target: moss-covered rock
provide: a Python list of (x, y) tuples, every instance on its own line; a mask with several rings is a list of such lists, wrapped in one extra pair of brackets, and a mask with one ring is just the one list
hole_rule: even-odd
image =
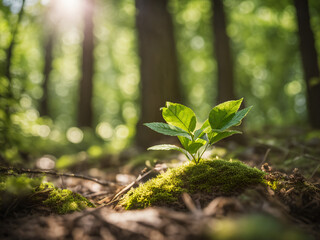
[(87, 207), (96, 207), (89, 200), (79, 194), (75, 193), (70, 190), (57, 188), (51, 183), (41, 183), (44, 178), (30, 178), (23, 174), (24, 175), (12, 176), (0, 176), (0, 215), (6, 215), (14, 211), (21, 209), (26, 209), (35, 208), (38, 206), (46, 206), (53, 212), (60, 214), (64, 214), (82, 210)]
[(131, 189), (119, 203), (126, 209), (135, 209), (158, 205), (162, 206), (171, 205), (178, 201), (182, 193), (185, 192), (192, 194), (196, 193), (230, 195), (238, 193), (247, 187), (251, 185), (262, 183), (265, 173), (255, 168), (252, 168), (238, 161), (229, 161), (218, 159), (214, 160), (201, 160), (199, 164), (197, 164), (190, 162), (178, 167), (170, 169), (167, 172), (163, 173), (141, 185), (135, 189)]
[(14, 175), (0, 175), (0, 214), (9, 212), (12, 209), (16, 208), (17, 205), (29, 196), (33, 194), (36, 187), (40, 185), (43, 180), (43, 177), (39, 178), (30, 178), (25, 174), (16, 176)]
[(35, 199), (39, 194), (46, 192), (48, 192), (47, 199), (42, 202), (44, 205), (48, 207), (53, 211), (59, 214), (64, 214), (76, 211), (80, 211), (88, 207), (95, 207), (93, 203), (92, 203), (87, 199), (79, 194), (73, 192), (71, 191), (72, 190), (55, 188), (52, 184), (48, 183), (42, 183), (36, 190), (37, 195), (36, 193), (34, 196)]

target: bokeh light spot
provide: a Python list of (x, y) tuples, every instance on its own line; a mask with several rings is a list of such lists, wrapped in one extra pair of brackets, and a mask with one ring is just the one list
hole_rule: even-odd
[(43, 169), (53, 169), (55, 166), (55, 162), (56, 158), (54, 156), (50, 155), (45, 155), (43, 156), (37, 160), (36, 165), (38, 168)]
[(106, 122), (102, 122), (98, 124), (96, 128), (96, 133), (101, 137), (106, 140), (111, 138), (113, 134), (113, 130), (110, 124)]
[(116, 132), (116, 137), (122, 139), (124, 139), (128, 137), (129, 135), (129, 130), (127, 126), (123, 125), (118, 125), (120, 126), (117, 126), (115, 130)]
[(285, 85), (285, 92), (289, 95), (295, 95), (301, 92), (302, 88), (301, 83), (299, 81), (295, 80), (296, 81), (293, 81)]
[(74, 127), (72, 127), (68, 129), (66, 136), (69, 141), (76, 144), (76, 143), (80, 143), (83, 139), (83, 133), (80, 128)]

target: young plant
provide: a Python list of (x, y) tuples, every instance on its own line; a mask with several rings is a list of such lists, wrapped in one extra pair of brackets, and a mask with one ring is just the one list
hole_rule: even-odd
[(200, 160), (207, 148), (220, 140), (235, 134), (241, 134), (241, 131), (230, 130), (231, 127), (240, 125), (242, 120), (253, 106), (238, 111), (243, 100), (243, 97), (242, 99), (222, 103), (213, 108), (210, 112), (208, 118), (199, 129), (195, 130), (197, 122), (195, 113), (189, 108), (181, 104), (167, 102), (165, 107), (161, 108), (163, 118), (167, 123), (158, 122), (146, 123), (144, 125), (161, 134), (172, 136), (177, 136), (183, 148), (169, 144), (156, 145), (147, 149), (150, 150), (176, 150), (184, 153), (189, 160), (199, 163)]

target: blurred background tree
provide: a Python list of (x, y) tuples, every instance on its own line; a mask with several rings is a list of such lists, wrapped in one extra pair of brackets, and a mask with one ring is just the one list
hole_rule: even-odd
[[(13, 163), (47, 154), (59, 159), (68, 154), (75, 154), (82, 151), (86, 158), (93, 158), (105, 153), (116, 153), (134, 144), (144, 147), (161, 138), (142, 126), (143, 122), (160, 121), (161, 113), (159, 109), (167, 100), (184, 103), (196, 111), (202, 122), (209, 111), (218, 102), (237, 97), (244, 97), (247, 105), (255, 105), (247, 120), (247, 125), (252, 130), (260, 130), (268, 126), (309, 125), (319, 129), (319, 111), (316, 104), (319, 99), (319, 66), (320, 28), (320, 2), (316, 0), (303, 1), (247, 0), (192, 0), (188, 1), (132, 0), (40, 0), (0, 0), (0, 7), (0, 107), (0, 132), (1, 160)], [(305, 38), (309, 39), (311, 43), (303, 44)], [(73, 160), (64, 158), (65, 164)], [(93, 4), (91, 9), (85, 4)]]
[(48, 8), (44, 11), (43, 35), (44, 61), (43, 74), (42, 89), (43, 93), (39, 104), (39, 110), (40, 116), (50, 116), (48, 99), (49, 93), (49, 79), (52, 68), (54, 42), (56, 37), (56, 29), (54, 25), (54, 20), (52, 14), (54, 6), (54, 2), (50, 2), (50, 4), (48, 4)]
[(295, 0), (294, 2), (296, 10), (297, 21), (298, 25), (298, 31), (300, 43), (300, 49), (302, 61), (304, 76), (306, 84), (307, 92), (307, 101), (309, 120), (312, 127), (320, 129), (320, 113), (319, 109), (320, 97), (320, 75), (318, 61), (317, 51), (315, 47), (315, 41), (313, 32), (310, 25), (310, 21), (309, 6), (308, 1)]
[(177, 102), (181, 102), (179, 75), (176, 51), (173, 25), (171, 17), (167, 9), (167, 0), (136, 0), (136, 20), (137, 28), (140, 63), (140, 74), (141, 84), (140, 107), (141, 111), (140, 119), (137, 125), (136, 144), (141, 147), (149, 147), (160, 139), (158, 134), (146, 128), (142, 123), (151, 122), (159, 122), (163, 121), (160, 109), (164, 105), (166, 101)]
[(217, 102), (221, 103), (229, 100), (236, 99), (234, 91), (234, 72), (233, 61), (232, 57), (229, 37), (227, 34), (227, 26), (223, 0), (212, 0), (213, 23), (214, 45), (214, 50), (216, 58), (217, 66), (218, 79), (217, 94)]
[(82, 76), (79, 85), (79, 90), (78, 117), (77, 119), (79, 127), (92, 127), (93, 115), (92, 104), (93, 86), (94, 64), (94, 25), (93, 21), (94, 11), (94, 0), (85, 0), (83, 8), (84, 23), (82, 50), (82, 69), (81, 74)]

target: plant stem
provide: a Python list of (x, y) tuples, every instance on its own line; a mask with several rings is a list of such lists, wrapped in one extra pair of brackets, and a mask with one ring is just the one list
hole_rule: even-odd
[(199, 158), (200, 160), (202, 156), (207, 149), (209, 145), (210, 144), (206, 143), (205, 147), (201, 154), (200, 154)]

